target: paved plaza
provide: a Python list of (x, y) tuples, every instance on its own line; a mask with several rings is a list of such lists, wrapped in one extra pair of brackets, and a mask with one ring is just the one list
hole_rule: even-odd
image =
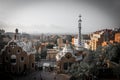
[(54, 72), (49, 72), (41, 71), (38, 71), (34, 72), (25, 76), (16, 77), (13, 79), (18, 80), (69, 80), (69, 76), (68, 76), (64, 74), (57, 74)]

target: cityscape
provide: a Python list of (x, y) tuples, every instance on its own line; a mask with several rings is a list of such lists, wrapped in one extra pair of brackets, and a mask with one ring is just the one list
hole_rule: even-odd
[[(46, 0), (30, 1), (28, 2), (24, 0), (20, 1), (15, 0), (10, 2), (4, 1), (0, 1), (4, 5), (0, 5), (0, 12), (6, 13), (4, 14), (0, 13), (0, 71), (0, 79), (3, 80), (120, 80), (120, 29), (118, 24), (119, 18), (118, 12), (113, 12), (110, 14), (103, 14), (106, 13), (110, 13), (109, 9), (106, 4), (110, 7), (111, 2), (107, 2), (107, 0), (103, 2), (95, 2), (99, 0), (91, 0), (92, 2), (80, 0), (70, 1), (64, 0), (66, 1), (56, 1), (52, 0), (50, 1)], [(102, 4), (107, 7), (103, 10), (99, 5), (101, 5)], [(95, 7), (89, 6), (94, 4), (98, 5)], [(115, 16), (109, 16), (115, 13)], [(117, 4), (117, 0), (116, 0), (115, 5)], [(98, 7), (99, 9), (101, 11), (98, 11)], [(115, 10), (117, 10), (118, 6), (117, 7)], [(7, 12), (8, 9), (9, 14)], [(109, 10), (105, 12), (105, 10)], [(4, 8), (4, 10), (1, 9)]]

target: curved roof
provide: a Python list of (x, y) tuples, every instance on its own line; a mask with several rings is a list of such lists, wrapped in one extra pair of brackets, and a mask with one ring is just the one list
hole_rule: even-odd
[[(32, 42), (25, 42), (18, 40), (13, 40), (9, 41), (7, 45), (6, 45), (2, 51), (4, 51), (8, 45), (9, 47), (10, 45), (11, 44), (12, 47), (16, 47), (14, 46), (16, 45), (22, 48), (23, 51), (27, 52), (28, 55), (31, 54), (37, 53), (36, 52), (35, 48), (32, 47)], [(10, 43), (14, 43), (16, 44), (12, 44)]]
[(62, 51), (61, 50), (58, 54), (57, 52), (56, 59), (57, 61), (61, 60), (61, 58), (65, 56), (67, 53), (71, 53), (73, 58), (74, 57), (75, 57), (77, 61), (82, 59), (82, 56), (75, 56), (74, 48), (73, 50), (70, 45), (71, 44), (65, 44), (65, 46)]
[(69, 53), (68, 52), (73, 54), (73, 50), (70, 45), (71, 44), (66, 44), (65, 47), (64, 47), (62, 52), (65, 54), (65, 53)]

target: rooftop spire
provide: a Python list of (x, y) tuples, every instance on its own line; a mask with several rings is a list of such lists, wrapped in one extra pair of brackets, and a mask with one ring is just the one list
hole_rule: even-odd
[(80, 13), (79, 17), (79, 21), (77, 22), (82, 22), (81, 17), (82, 17)]
[(78, 26), (78, 31), (79, 29), (78, 36), (78, 42), (80, 46), (81, 43), (81, 22), (82, 22), (81, 18), (81, 14), (79, 15)]
[(81, 24), (82, 20), (81, 19), (81, 15), (79, 15), (78, 26), (78, 44), (76, 49), (80, 51), (84, 50), (83, 49), (83, 47), (81, 41)]
[(18, 29), (17, 28), (15, 29), (14, 40), (16, 40), (18, 39)]

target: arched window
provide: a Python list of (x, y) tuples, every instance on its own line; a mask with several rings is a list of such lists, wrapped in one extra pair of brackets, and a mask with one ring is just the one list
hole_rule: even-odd
[(12, 42), (8, 45), (10, 45), (10, 47), (15, 48), (16, 47), (16, 43)]
[(67, 70), (71, 67), (72, 63), (73, 62), (68, 62), (64, 63), (63, 67), (64, 65), (64, 70)]
[(10, 54), (11, 52), (10, 48), (9, 50), (8, 48), (7, 53)]
[(7, 57), (6, 55), (5, 60), (8, 61), (8, 56)]
[(71, 53), (68, 53), (65, 55), (67, 59), (70, 59), (72, 57)]
[(20, 51), (21, 50), (18, 50), (18, 54)]
[(34, 68), (34, 63), (32, 63), (32, 68)]
[(21, 60), (19, 61), (24, 62), (24, 57), (21, 57)]
[(11, 55), (11, 64), (14, 65), (16, 64), (16, 55)]
[(18, 48), (17, 53), (20, 54), (21, 50), (19, 49)]

